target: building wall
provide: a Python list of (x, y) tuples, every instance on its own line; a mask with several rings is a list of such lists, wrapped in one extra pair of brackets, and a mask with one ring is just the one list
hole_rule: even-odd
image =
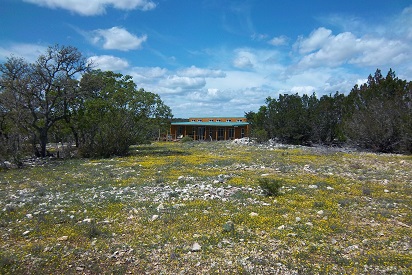
[[(249, 136), (249, 130), (250, 125), (238, 126), (232, 126), (230, 127), (218, 125), (214, 126), (206, 125), (205, 126), (199, 125), (171, 125), (170, 133), (173, 140), (175, 140), (187, 136), (191, 137), (195, 140), (230, 140), (237, 139)], [(189, 118), (189, 122), (197, 122), (201, 123), (208, 122), (247, 122), (246, 118), (242, 117), (192, 117), (194, 118)]]
[(247, 119), (243, 117), (191, 117), (193, 118), (189, 118), (189, 122), (247, 122)]

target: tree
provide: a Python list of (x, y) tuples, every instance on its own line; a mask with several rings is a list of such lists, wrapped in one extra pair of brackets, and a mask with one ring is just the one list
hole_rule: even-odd
[(345, 96), (336, 92), (334, 96), (330, 95), (325, 95), (321, 97), (316, 105), (310, 108), (312, 114), (311, 123), (311, 141), (318, 143), (330, 144), (337, 141), (344, 141), (344, 136), (342, 130), (342, 121), (344, 112), (343, 105), (344, 100)]
[(257, 142), (260, 143), (267, 141), (268, 137), (268, 134), (265, 128), (266, 120), (267, 107), (262, 105), (257, 113), (252, 111), (248, 112), (245, 113), (245, 116), (251, 127), (251, 137), (256, 139)]
[[(58, 122), (65, 119), (70, 115), (72, 104), (79, 95), (78, 82), (76, 79), (83, 73), (89, 70), (90, 66), (86, 60), (76, 48), (56, 45), (48, 48), (45, 54), (39, 56), (36, 62), (30, 64), (23, 59), (14, 57), (8, 58), (6, 63), (0, 66), (0, 85), (2, 89), (2, 97), (8, 99), (8, 102), (3, 102), (6, 106), (9, 116), (18, 124), (21, 129), (24, 129), (32, 135), (32, 139), (36, 155), (46, 157), (46, 147), (48, 140), (50, 129)], [(37, 149), (36, 143), (40, 142), (40, 150)]]
[(398, 79), (392, 70), (389, 71), (386, 77), (383, 77), (379, 68), (373, 76), (369, 75), (367, 83), (360, 86), (355, 85), (351, 92), (347, 97), (348, 113), (345, 123), (345, 131), (350, 139), (361, 147), (380, 152), (404, 152), (411, 147), (410, 128), (411, 107), (410, 102), (410, 84), (403, 80)]
[(159, 127), (167, 127), (169, 119), (172, 117), (170, 108), (163, 103), (158, 95), (148, 92), (143, 89), (137, 89), (135, 84), (132, 80), (131, 76), (124, 76), (121, 74), (97, 70), (85, 74), (81, 80), (80, 84), (80, 88), (85, 97), (79, 100), (73, 109), (74, 115), (70, 121), (78, 133), (80, 150), (83, 156), (90, 157), (95, 157), (99, 156), (108, 157), (114, 155), (123, 155), (127, 154), (130, 145), (145, 142), (158, 133)]
[(310, 123), (308, 123), (308, 112), (307, 108), (309, 99), (308, 95), (302, 98), (297, 94), (287, 95), (289, 94), (280, 95), (277, 100), (270, 97), (266, 99), (267, 109), (267, 117), (266, 128), (271, 138), (278, 138), (283, 142), (300, 144), (309, 141), (310, 135)]

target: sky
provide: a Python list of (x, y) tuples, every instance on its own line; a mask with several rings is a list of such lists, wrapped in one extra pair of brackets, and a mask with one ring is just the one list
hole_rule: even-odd
[(278, 98), (279, 94), (315, 94), (319, 97), (337, 92), (348, 94), (355, 84), (361, 84), (379, 68), (384, 76), (391, 67), (399, 78), (412, 81), (412, 0), (351, 0), (341, 1), (317, 0), (89, 0), (0, 0), (0, 64), (12, 56), (22, 57), (33, 63), (49, 46), (60, 45), (76, 47), (84, 56), (92, 62), (95, 69), (109, 70), (132, 76), (137, 87), (158, 94), (176, 118), (219, 116), (244, 116), (247, 111), (258, 111), (268, 97)]

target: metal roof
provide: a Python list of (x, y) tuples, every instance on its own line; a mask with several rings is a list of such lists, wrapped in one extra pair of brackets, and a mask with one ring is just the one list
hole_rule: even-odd
[(230, 127), (234, 127), (245, 126), (249, 124), (248, 122), (174, 122), (170, 124), (172, 125), (185, 126), (211, 126)]

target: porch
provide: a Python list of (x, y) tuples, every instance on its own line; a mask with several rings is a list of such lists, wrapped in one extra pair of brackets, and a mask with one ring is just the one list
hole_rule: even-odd
[(209, 141), (218, 140), (231, 140), (246, 137), (249, 135), (249, 123), (245, 122), (177, 122), (171, 124), (170, 134), (173, 141), (187, 136), (193, 138), (193, 140), (205, 140)]

